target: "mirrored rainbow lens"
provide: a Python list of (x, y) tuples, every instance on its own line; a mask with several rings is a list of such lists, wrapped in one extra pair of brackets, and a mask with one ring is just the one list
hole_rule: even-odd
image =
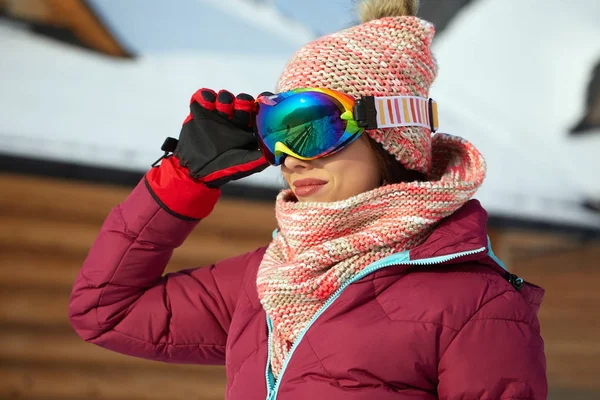
[(259, 109), (256, 120), (256, 129), (262, 143), (271, 153), (275, 153), (275, 146), (277, 142), (281, 142), (298, 155), (307, 158), (314, 158), (333, 149), (338, 144), (346, 129), (346, 121), (341, 119), (341, 115), (344, 111), (343, 105), (333, 97), (319, 92), (288, 93), (278, 97), (274, 97), (271, 103), (259, 104)]

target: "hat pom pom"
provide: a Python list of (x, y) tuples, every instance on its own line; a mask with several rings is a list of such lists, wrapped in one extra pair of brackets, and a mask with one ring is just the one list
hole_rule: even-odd
[(369, 21), (386, 17), (405, 16), (416, 16), (419, 5), (419, 0), (363, 0), (359, 6), (359, 15), (360, 19), (363, 23)]

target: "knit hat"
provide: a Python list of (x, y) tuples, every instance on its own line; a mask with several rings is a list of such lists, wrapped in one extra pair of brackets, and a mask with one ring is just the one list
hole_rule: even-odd
[[(430, 87), (437, 74), (437, 66), (430, 49), (435, 30), (432, 24), (415, 17), (419, 0), (365, 0), (361, 3), (360, 12), (361, 24), (318, 39), (304, 46), (292, 58), (281, 75), (277, 87), (278, 93), (304, 87), (323, 87), (343, 92), (358, 98), (363, 95), (384, 96), (406, 95), (428, 97)], [(397, 127), (365, 131), (369, 136), (379, 143), (407, 168), (427, 174), (431, 167), (431, 130), (420, 127)]]

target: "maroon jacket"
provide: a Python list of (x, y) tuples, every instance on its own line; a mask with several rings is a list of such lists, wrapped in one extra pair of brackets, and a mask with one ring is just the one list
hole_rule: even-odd
[(143, 183), (108, 216), (73, 287), (69, 310), (71, 325), (84, 340), (120, 353), (172, 363), (225, 364), (228, 380), (225, 397), (232, 400), (295, 399), (545, 399), (547, 392), (544, 347), (536, 314), (543, 297), (543, 289), (516, 279), (499, 265), (489, 247), (485, 228), (487, 216), (477, 201), (471, 201), (441, 224), (421, 246), (395, 256), (392, 263), (378, 263), (379, 269), (349, 285), (317, 318), (300, 339), (276, 384), (267, 366), (269, 329), (266, 315), (259, 302), (255, 281), (264, 248), (201, 268), (161, 276), (173, 250), (182, 244), (197, 223), (177, 218), (160, 208)]

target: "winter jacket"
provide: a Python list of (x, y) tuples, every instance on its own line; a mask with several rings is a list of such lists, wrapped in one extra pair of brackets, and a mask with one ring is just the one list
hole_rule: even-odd
[(543, 289), (525, 282), (506, 271), (491, 250), (486, 231), (487, 214), (474, 199), (442, 222), (422, 245), (374, 263), (345, 285), (319, 312), (294, 345), (278, 377), (273, 377), (268, 364), (268, 343), (271, 324), (260, 304), (256, 288), (256, 275), (265, 247), (205, 267), (162, 275), (174, 249), (181, 244), (198, 223), (180, 219), (164, 211), (153, 198), (144, 184), (140, 183), (123, 203), (115, 207), (107, 218), (75, 282), (69, 306), (70, 321), (75, 330), (84, 340), (123, 354), (172, 363), (225, 364), (228, 381), (224, 398), (233, 400), (360, 399), (396, 400), (408, 399), (545, 399), (547, 392), (544, 347), (536, 314), (544, 294)]

